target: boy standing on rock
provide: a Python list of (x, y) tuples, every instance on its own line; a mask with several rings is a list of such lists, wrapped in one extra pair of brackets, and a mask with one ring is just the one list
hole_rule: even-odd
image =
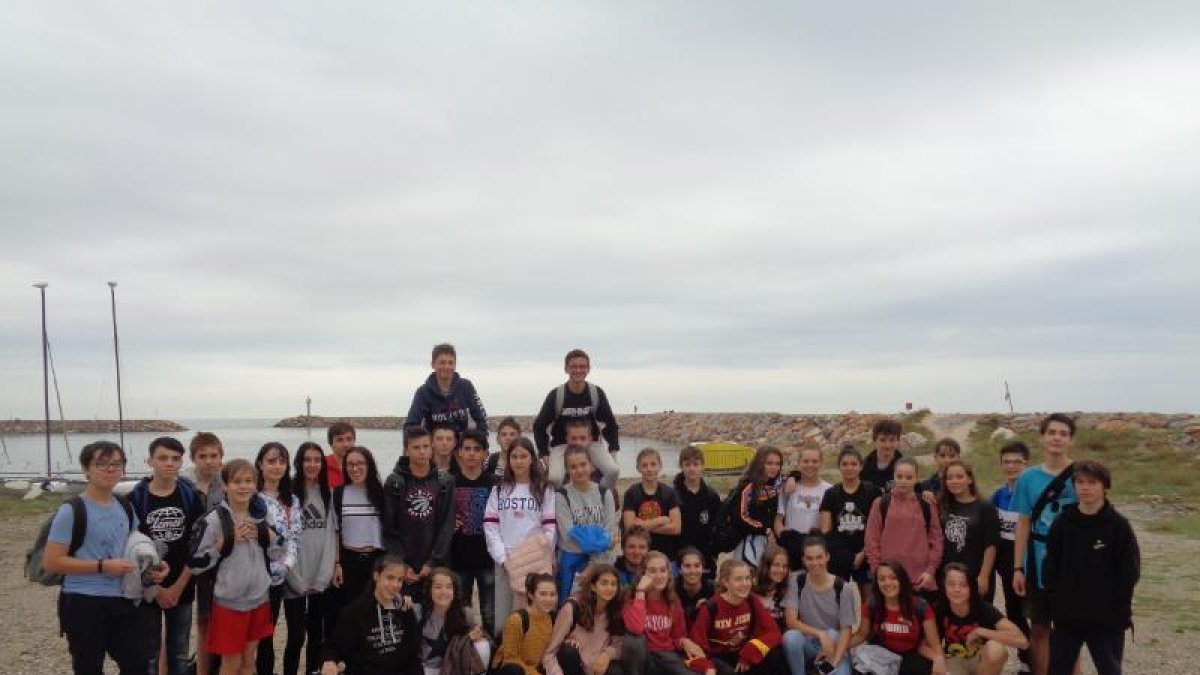
[(1067, 453), (1075, 431), (1074, 420), (1061, 412), (1046, 417), (1040, 425), (1041, 443), (1046, 456), (1043, 464), (1026, 469), (1017, 480), (1010, 508), (1019, 514), (1014, 544), (1014, 566), (1013, 587), (1017, 594), (1023, 596), (1025, 613), (1031, 623), (1030, 654), (1034, 675), (1047, 675), (1051, 622), (1049, 598), (1043, 586), (1042, 564), (1046, 554), (1046, 537), (1064, 507), (1078, 502), (1071, 478), (1072, 465)]
[(861, 480), (871, 483), (886, 493), (891, 491), (894, 478), (895, 463), (904, 456), (898, 449), (903, 426), (897, 421), (884, 419), (876, 422), (872, 429), (872, 438), (875, 448), (866, 458), (861, 474)]
[(419, 425), (430, 431), (434, 424), (443, 423), (450, 425), (459, 436), (474, 422), (474, 428), (484, 430), (488, 429), (486, 412), (479, 396), (470, 380), (462, 377), (456, 372), (456, 351), (453, 345), (443, 343), (435, 346), (432, 351), (431, 366), (433, 370), (424, 384), (417, 389), (403, 425), (407, 428)]
[[(549, 455), (552, 447), (564, 446), (568, 443), (567, 434), (568, 422), (582, 419), (588, 423), (590, 438), (590, 457), (594, 467), (603, 474), (602, 485), (613, 490), (620, 470), (614, 457), (619, 450), (618, 425), (604, 390), (586, 380), (590, 370), (590, 356), (580, 348), (567, 352), (564, 361), (564, 368), (569, 380), (548, 393), (533, 424), (533, 436), (540, 458)], [(555, 467), (552, 460), (549, 467), (559, 478), (557, 485), (561, 485), (562, 466)], [(607, 444), (607, 454), (599, 442), (601, 434)]]

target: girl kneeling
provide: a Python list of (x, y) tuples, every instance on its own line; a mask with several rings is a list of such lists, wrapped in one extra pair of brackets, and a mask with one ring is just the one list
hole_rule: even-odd
[(485, 672), (490, 659), (490, 644), (480, 627), (471, 624), (463, 605), (462, 596), (458, 589), (457, 576), (448, 569), (439, 567), (430, 573), (426, 595), (430, 600), (421, 623), (422, 642), (420, 652), (425, 675), (478, 675)]
[[(406, 567), (400, 558), (388, 555), (379, 558), (375, 564), (373, 575), (373, 585), (343, 609), (334, 631), (326, 643), (321, 675), (373, 675), (377, 673), (397, 673), (403, 675), (421, 675), (422, 671), (417, 652), (419, 636), (416, 617), (400, 593), (404, 582)], [(344, 672), (338, 669), (338, 661), (344, 662)]]
[(703, 658), (703, 651), (686, 636), (686, 624), (682, 605), (676, 594), (670, 574), (670, 562), (666, 555), (656, 550), (647, 555), (644, 571), (630, 592), (623, 611), (624, 623), (627, 631), (622, 658), (625, 675), (639, 675), (644, 672), (686, 675), (690, 672), (681, 653), (691, 658)]
[(691, 639), (707, 656), (688, 660), (688, 666), (693, 672), (726, 675), (740, 672), (755, 675), (774, 675), (787, 672), (787, 666), (779, 645), (781, 636), (775, 622), (758, 597), (751, 594), (752, 574), (750, 565), (741, 560), (727, 559), (719, 566), (718, 583), (722, 590), (701, 607), (691, 630)]
[(543, 663), (547, 675), (624, 675), (619, 661), (625, 629), (621, 617), (622, 604), (620, 599), (617, 572), (610, 564), (590, 565), (580, 580), (580, 591), (563, 605), (555, 619), (554, 630)]
[(528, 607), (510, 614), (503, 626), (502, 637), (493, 666), (493, 675), (542, 675), (541, 662), (549, 646), (554, 624), (557, 595), (553, 576), (549, 574), (533, 574), (526, 577), (526, 594)]
[[(941, 651), (934, 615), (928, 603), (917, 595), (903, 566), (897, 561), (886, 560), (878, 564), (869, 597), (862, 605), (862, 619), (858, 630), (851, 640), (851, 648), (868, 643), (864, 652), (871, 652), (873, 648), (882, 648), (892, 655), (882, 654), (883, 660), (899, 659), (899, 675), (946, 675), (946, 663)], [(855, 653), (855, 670), (868, 671), (859, 665), (868, 655)]]
[(1003, 669), (1008, 659), (1007, 647), (1026, 649), (1029, 643), (1018, 627), (979, 595), (973, 572), (964, 564), (955, 562), (946, 565), (943, 578), (943, 597), (935, 609), (949, 672), (959, 675), (998, 675)]

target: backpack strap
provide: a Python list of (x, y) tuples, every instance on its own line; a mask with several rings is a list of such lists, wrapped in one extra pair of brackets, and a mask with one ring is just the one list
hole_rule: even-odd
[(76, 496), (67, 501), (72, 511), (72, 530), (70, 543), (69, 543), (67, 555), (73, 557), (81, 546), (86, 535), (87, 519), (85, 506), (81, 496)]
[[(1035, 528), (1046, 508), (1053, 504), (1056, 511), (1059, 507), (1057, 501), (1064, 490), (1067, 482), (1072, 478), (1075, 464), (1071, 463), (1060, 472), (1043, 490), (1033, 507), (1030, 517), (1030, 536), (1032, 540), (1046, 542), (1046, 534), (1036, 532)], [(1032, 546), (1027, 548), (1032, 551)]]
[(340, 486), (334, 489), (332, 497), (333, 507), (339, 524), (343, 524), (343, 512), (344, 490), (344, 486)]
[(586, 384), (592, 408), (592, 413), (594, 418), (599, 402), (599, 398), (598, 387), (594, 384), (588, 381)]
[(218, 565), (231, 554), (234, 546), (234, 525), (232, 517), (228, 509), (219, 506), (217, 510), (221, 532), (222, 543), (219, 552)]
[(555, 391), (555, 418), (560, 417), (565, 403), (565, 396), (566, 384), (562, 384), (557, 387)]
[(519, 609), (517, 612), (520, 618), (522, 627), (522, 633), (525, 634), (529, 633), (530, 621), (530, 617), (527, 609)]
[[(835, 596), (835, 601), (840, 610), (840, 603), (844, 587), (844, 583), (841, 578), (834, 576), (833, 588)], [(799, 602), (800, 596), (806, 586), (808, 573), (806, 572), (797, 575), (797, 602)]]

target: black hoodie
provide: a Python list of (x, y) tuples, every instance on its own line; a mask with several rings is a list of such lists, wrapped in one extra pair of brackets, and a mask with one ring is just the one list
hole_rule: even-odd
[(409, 566), (418, 571), (426, 564), (435, 567), (448, 565), (450, 546), (454, 531), (454, 480), (452, 476), (438, 470), (431, 462), (429, 473), (421, 478), (414, 477), (409, 466), (409, 458), (402, 456), (385, 482), (382, 534), (387, 551), (402, 558)]
[(1140, 576), (1140, 553), (1135, 534), (1127, 519), (1119, 513), (1106, 501), (1100, 511), (1093, 515), (1086, 515), (1080, 512), (1077, 504), (1067, 505), (1051, 527), (1047, 540), (1047, 551), (1042, 568), (1043, 582), (1050, 595), (1050, 615), (1054, 621), (1073, 625), (1100, 626), (1122, 630), (1130, 625), (1133, 590)]
[(722, 501), (719, 495), (714, 491), (701, 479), (700, 489), (698, 493), (693, 493), (686, 488), (683, 474), (679, 473), (674, 477), (673, 485), (680, 505), (681, 519), (681, 531), (677, 541), (679, 550), (689, 546), (697, 548), (705, 557), (706, 570), (715, 562), (716, 553), (714, 549), (713, 534)]
[(898, 449), (895, 453), (891, 462), (882, 468), (878, 467), (878, 450), (874, 450), (866, 456), (860, 476), (861, 480), (872, 483), (886, 493), (891, 491), (894, 478), (894, 472), (897, 461), (904, 456)]
[(372, 592), (365, 592), (343, 609), (332, 634), (324, 646), (324, 661), (344, 661), (346, 665), (345, 675), (375, 675), (381, 673), (393, 673), (403, 675), (423, 675), (418, 652), (420, 641), (420, 631), (413, 610), (385, 609), (380, 605)]

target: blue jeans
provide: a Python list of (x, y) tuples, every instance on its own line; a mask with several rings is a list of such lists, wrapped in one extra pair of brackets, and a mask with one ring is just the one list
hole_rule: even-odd
[(190, 648), (190, 637), (192, 625), (192, 602), (181, 603), (170, 609), (162, 610), (155, 605), (151, 610), (155, 616), (153, 623), (154, 647), (149, 664), (148, 675), (156, 675), (159, 671), (159, 641), (156, 637), (162, 634), (162, 626), (165, 620), (165, 640), (167, 668), (168, 675), (185, 675), (189, 672)]
[(454, 570), (459, 578), (464, 600), (464, 605), (469, 606), (472, 590), (477, 584), (481, 619), (484, 630), (491, 636), (499, 637), (495, 631), (495, 568), (490, 566), (485, 568), (466, 570)]
[[(782, 644), (789, 669), (793, 675), (803, 675), (808, 672), (808, 667), (815, 662), (816, 658), (821, 652), (821, 644), (818, 638), (804, 636), (798, 630), (789, 630), (783, 635)], [(851, 675), (851, 659), (848, 651), (835, 668), (832, 675)], [(839, 630), (827, 629), (826, 633), (835, 643), (839, 637)]]

